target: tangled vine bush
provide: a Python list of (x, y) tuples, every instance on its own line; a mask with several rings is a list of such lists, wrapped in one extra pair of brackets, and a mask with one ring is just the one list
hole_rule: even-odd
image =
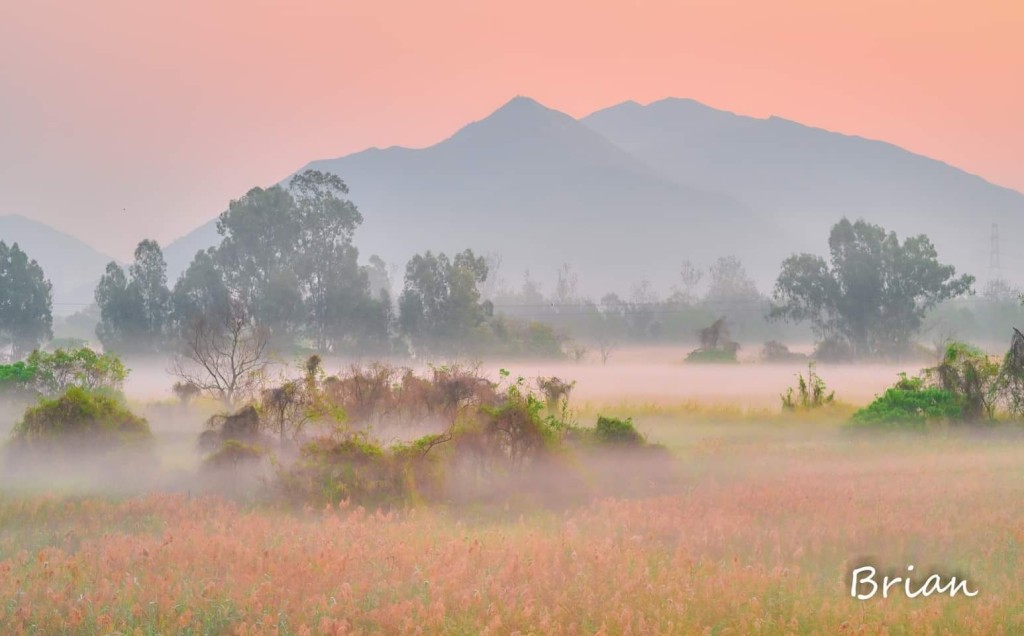
[(150, 438), (151, 434), (147, 421), (133, 413), (115, 396), (93, 392), (77, 387), (70, 387), (60, 397), (41, 400), (39, 404), (26, 410), (22, 420), (14, 427), (13, 442), (18, 445), (34, 448), (67, 447), (112, 447), (142, 441)]

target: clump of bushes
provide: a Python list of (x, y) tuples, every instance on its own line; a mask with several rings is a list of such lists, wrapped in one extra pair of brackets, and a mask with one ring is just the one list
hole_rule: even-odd
[(784, 344), (774, 340), (765, 342), (763, 346), (761, 354), (761, 358), (764, 362), (773, 363), (800, 361), (806, 360), (807, 356), (801, 353), (793, 352)]
[(1015, 414), (1021, 401), (1020, 383), (1012, 347), (1001, 365), (977, 348), (960, 342), (951, 342), (946, 347), (941, 361), (937, 366), (925, 369), (916, 378), (901, 374), (899, 381), (867, 407), (856, 412), (853, 417), (853, 425), (921, 427), (930, 422), (972, 423), (995, 420), (1000, 404), (1004, 404), (1011, 415)]
[(631, 418), (622, 419), (599, 416), (595, 428), (595, 436), (598, 441), (608, 444), (641, 445), (646, 444), (646, 439), (635, 427)]
[(733, 343), (735, 346), (730, 348), (712, 349), (697, 349), (690, 352), (684, 360), (688, 363), (738, 363), (737, 354), (739, 348), (739, 344)]
[[(359, 406), (359, 419), (364, 419), (385, 406), (393, 414), (417, 403), (444, 417), (445, 429), (410, 441), (384, 443), (368, 429), (353, 429), (347, 422), (301, 444), (298, 461), (279, 469), (277, 484), (288, 500), (321, 504), (346, 499), (387, 505), (439, 498), (484, 501), (508, 497), (549, 496), (556, 489), (562, 495), (578, 497), (587, 493), (577, 461), (604, 449), (616, 451), (599, 455), (606, 460), (628, 449), (653, 450), (629, 419), (600, 418), (594, 429), (576, 427), (567, 404), (573, 383), (556, 378), (539, 378), (536, 385), (543, 392), (535, 393), (521, 376), (509, 382), (510, 374), (502, 370), (500, 383), (482, 383), (478, 375), (456, 367), (437, 367), (425, 379), (406, 372), (401, 378), (378, 365), (349, 375), (329, 391)], [(396, 380), (387, 391), (385, 377)], [(570, 460), (574, 451), (581, 454)]]
[(986, 354), (975, 347), (959, 342), (948, 343), (941, 363), (935, 368), (925, 370), (924, 375), (932, 384), (956, 396), (961, 405), (963, 419), (967, 421), (977, 421), (984, 418), (991, 419), (995, 416), (996, 405), (999, 396), (998, 389), (1000, 370), (1000, 365), (990, 359)]
[(1000, 364), (992, 360), (982, 351), (965, 343), (953, 342), (948, 344), (939, 365), (923, 370), (919, 376), (911, 378), (902, 373), (898, 382), (870, 405), (854, 414), (853, 423), (857, 425), (882, 425), (920, 427), (931, 421), (945, 421), (955, 423), (971, 423), (994, 420), (1000, 403), (1005, 401), (1011, 413), (1019, 400), (1012, 374), (1007, 373), (1008, 363)]
[(426, 498), (440, 498), (446, 475), (442, 454), (430, 451), (452, 439), (444, 434), (429, 435), (408, 443), (400, 443), (387, 447), (362, 431), (340, 433), (313, 440), (302, 447), (300, 459), (292, 466), (279, 472), (277, 484), (282, 494), (289, 500), (316, 504), (335, 503), (344, 500), (352, 500), (367, 504), (391, 504), (410, 503)]
[(151, 434), (147, 421), (131, 412), (118, 398), (112, 395), (88, 391), (79, 387), (70, 387), (58, 398), (40, 400), (39, 404), (26, 410), (22, 420), (14, 427), (13, 440), (16, 444), (34, 447), (57, 445), (82, 444), (92, 447), (112, 447), (150, 439)]
[(689, 363), (737, 363), (737, 355), (740, 345), (736, 342), (729, 339), (728, 328), (724, 317), (720, 317), (707, 327), (698, 331), (701, 346), (688, 354), (685, 361)]
[(934, 386), (927, 386), (923, 377), (909, 377), (902, 373), (898, 382), (873, 401), (870, 405), (855, 412), (852, 418), (852, 423), (857, 426), (886, 426), (920, 428), (929, 422), (940, 421), (958, 421), (963, 419), (964, 413), (962, 400), (951, 391)]

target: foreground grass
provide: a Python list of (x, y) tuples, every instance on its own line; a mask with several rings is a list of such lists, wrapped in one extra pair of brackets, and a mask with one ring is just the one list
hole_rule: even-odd
[[(0, 622), (6, 634), (223, 634), (457, 633), (614, 634), (677, 633), (736, 634), (938, 633), (1015, 634), (1024, 632), (1024, 552), (1024, 443), (997, 433), (853, 437), (820, 422), (795, 423), (781, 428), (744, 419), (730, 428), (649, 413), (638, 420), (652, 438), (672, 446), (688, 470), (671, 496), (633, 500), (601, 500), (572, 511), (471, 511), (434, 507), (387, 514), (346, 507), (297, 513), (239, 506), (219, 499), (166, 495), (127, 499), (29, 497), (0, 499)], [(907, 564), (967, 576), (979, 597), (856, 601), (849, 596), (849, 570), (867, 561), (903, 573)]]

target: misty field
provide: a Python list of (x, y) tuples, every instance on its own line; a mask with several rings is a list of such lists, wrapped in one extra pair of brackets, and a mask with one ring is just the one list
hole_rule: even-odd
[[(1024, 439), (1012, 427), (868, 435), (844, 427), (850, 408), (839, 406), (825, 413), (782, 415), (769, 399), (790, 381), (789, 369), (768, 366), (742, 371), (722, 395), (700, 402), (679, 385), (643, 394), (630, 382), (643, 382), (643, 367), (628, 360), (616, 366), (579, 368), (582, 420), (605, 414), (634, 414), (638, 428), (670, 450), (677, 473), (671, 483), (631, 497), (597, 497), (580, 505), (517, 499), (503, 504), (435, 504), (377, 510), (351, 505), (290, 509), (185, 491), (118, 495), (67, 486), (6, 489), (0, 507), (0, 621), (6, 634), (267, 634), (420, 633), (647, 634), (1020, 633), (1024, 626), (1024, 593), (1019, 584), (1024, 533)], [(867, 562), (900, 575), (913, 563), (919, 571), (966, 577), (979, 596), (856, 600), (850, 597), (850, 570)], [(869, 376), (882, 388), (893, 377), (876, 369), (834, 368), (840, 392), (870, 392)], [(171, 453), (160, 455), (164, 465), (180, 462), (185, 445), (174, 446), (175, 430), (154, 428)], [(715, 380), (722, 371), (688, 370), (691, 384)], [(637, 469), (626, 460), (604, 466), (611, 476)]]

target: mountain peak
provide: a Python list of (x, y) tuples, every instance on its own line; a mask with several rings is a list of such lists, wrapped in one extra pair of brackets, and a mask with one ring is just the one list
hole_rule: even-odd
[(527, 125), (572, 119), (568, 115), (547, 107), (532, 98), (524, 96), (516, 96), (503, 105), (486, 118), (476, 123), (497, 122), (506, 125)]
[(530, 136), (547, 132), (563, 131), (578, 125), (577, 121), (568, 115), (545, 106), (530, 97), (516, 96), (486, 117), (465, 126), (456, 132), (448, 141), (457, 144), (497, 144), (526, 135)]

